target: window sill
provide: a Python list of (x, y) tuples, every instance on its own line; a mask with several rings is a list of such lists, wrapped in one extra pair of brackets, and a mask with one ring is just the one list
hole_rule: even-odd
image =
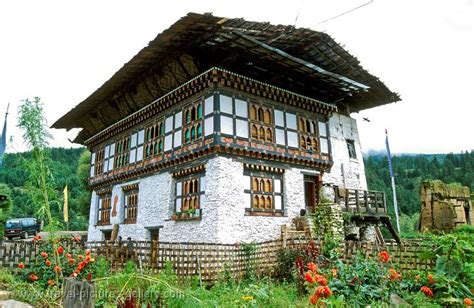
[(246, 208), (245, 211), (245, 216), (257, 216), (276, 217), (284, 217), (287, 215), (285, 215), (283, 210), (266, 210), (260, 209)]
[(111, 225), (110, 221), (106, 222), (97, 222), (96, 226), (107, 226)]
[(200, 209), (196, 209), (196, 212), (194, 213), (184, 213), (178, 212), (180, 213), (174, 213), (172, 217), (171, 218), (172, 221), (186, 221), (201, 220), (201, 215), (202, 213)]
[(124, 220), (123, 224), (136, 224), (137, 220), (135, 219), (131, 220)]

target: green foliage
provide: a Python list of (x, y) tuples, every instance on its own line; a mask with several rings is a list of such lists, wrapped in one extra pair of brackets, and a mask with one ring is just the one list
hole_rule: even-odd
[(255, 280), (256, 276), (256, 266), (255, 261), (256, 263), (255, 255), (257, 251), (257, 247), (256, 244), (252, 243), (243, 243), (241, 246), (241, 251), (243, 252), (244, 260), (245, 264), (244, 279), (249, 281), (254, 280)]
[[(407, 156), (393, 156), (393, 165), (397, 188), (397, 195), (401, 213), (411, 216), (420, 211), (420, 186), (423, 181), (433, 179), (441, 180), (445, 183), (460, 183), (461, 185), (470, 187), (471, 191), (474, 191), (474, 151), (465, 152), (458, 154), (421, 155)], [(365, 164), (368, 186), (370, 190), (385, 191), (387, 195), (387, 204), (389, 211), (393, 211), (393, 201), (391, 186), (391, 182), (388, 169), (386, 156), (370, 156), (364, 160)]]
[(2, 183), (0, 183), (0, 196), (5, 197), (6, 197), (6, 200), (0, 200), (0, 239), (3, 238), (4, 234), (4, 226), (11, 213), (13, 204), (12, 197), (11, 189), (6, 184)]

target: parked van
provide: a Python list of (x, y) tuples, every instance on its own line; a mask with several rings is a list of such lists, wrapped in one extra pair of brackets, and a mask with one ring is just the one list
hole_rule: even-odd
[(40, 225), (36, 218), (21, 218), (17, 219), (10, 219), (6, 221), (4, 233), (6, 238), (10, 240), (14, 237), (21, 237), (24, 239), (28, 238), (29, 235), (37, 235), (40, 231)]

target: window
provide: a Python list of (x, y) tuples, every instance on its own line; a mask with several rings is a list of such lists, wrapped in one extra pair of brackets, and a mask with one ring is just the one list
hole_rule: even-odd
[(120, 168), (125, 166), (129, 164), (130, 141), (132, 139), (128, 136), (124, 138), (115, 143), (115, 168)]
[(124, 213), (124, 223), (136, 223), (137, 218), (138, 200), (138, 190), (127, 190), (129, 191), (124, 191)]
[[(199, 139), (203, 136), (202, 118), (203, 116), (202, 107), (203, 103), (200, 99), (199, 101), (195, 102), (189, 106), (184, 110), (184, 123), (183, 132), (179, 131), (175, 136), (174, 146), (177, 147), (181, 145), (181, 139), (185, 140), (183, 140), (183, 144), (191, 143)], [(176, 137), (180, 139), (178, 142), (176, 139)]]
[(319, 130), (320, 146), (320, 152), (323, 153), (328, 154), (329, 152), (329, 137), (327, 127), (327, 123), (321, 120), (319, 120), (318, 123)]
[(160, 121), (149, 126), (145, 129), (145, 141), (146, 139), (145, 148), (145, 158), (150, 158), (155, 156), (163, 152), (164, 146), (164, 142), (163, 138), (165, 129), (163, 120)]
[(96, 153), (92, 153), (91, 157), (91, 161), (90, 166), (91, 164), (90, 170), (90, 175), (88, 176), (92, 178), (95, 174), (95, 167)]
[(272, 110), (269, 108), (254, 104), (251, 104), (250, 109), (250, 124), (251, 138), (255, 140), (266, 142), (274, 142), (273, 133), (273, 121)]
[(346, 140), (347, 144), (348, 151), (349, 157), (355, 159), (357, 158), (356, 153), (355, 145), (354, 140)]
[(220, 123), (221, 133), (224, 134), (234, 136), (234, 137), (249, 138), (248, 113), (248, 105), (247, 101), (240, 99), (220, 94), (220, 112), (221, 110)]
[(246, 211), (265, 211), (274, 212), (283, 210), (282, 197), (283, 199), (282, 180), (282, 174), (264, 172), (250, 171), (245, 171), (244, 175), (245, 181), (245, 188), (244, 192), (248, 195), (250, 207)]
[(205, 176), (194, 175), (184, 178), (182, 178), (176, 181), (175, 192), (175, 215), (177, 215), (179, 219), (193, 218), (197, 218), (201, 216), (201, 202), (203, 201), (205, 188)]
[(320, 152), (319, 144), (318, 139), (319, 141), (318, 134), (318, 121), (304, 117), (300, 116), (298, 118), (298, 127), (300, 135), (300, 140), (299, 145), (301, 149), (304, 149), (310, 152)]
[(111, 200), (111, 193), (105, 193), (107, 194), (102, 194), (98, 195), (98, 220), (97, 224), (100, 225), (106, 225), (110, 224), (110, 220)]

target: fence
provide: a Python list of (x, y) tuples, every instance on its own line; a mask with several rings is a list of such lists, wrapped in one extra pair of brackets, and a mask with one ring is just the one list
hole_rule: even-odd
[[(221, 244), (199, 243), (178, 243), (139, 241), (127, 242), (120, 245), (110, 242), (90, 242), (85, 246), (92, 250), (93, 255), (102, 255), (110, 262), (113, 270), (122, 268), (129, 259), (138, 262), (139, 266), (157, 271), (164, 268), (166, 263), (170, 262), (179, 276), (190, 276), (199, 275), (203, 281), (214, 280), (226, 271), (234, 277), (242, 277), (250, 269), (255, 270), (256, 274), (272, 275), (277, 267), (279, 251), (285, 246), (289, 248), (305, 248), (312, 239), (307, 237), (271, 241), (255, 244)], [(431, 247), (421, 240), (406, 240), (401, 247), (393, 242), (388, 242), (382, 247), (373, 243), (348, 241), (341, 243), (341, 258), (344, 263), (352, 263), (357, 254), (362, 254), (366, 257), (376, 257), (379, 251), (386, 250), (390, 253), (392, 262), (398, 265), (400, 269), (431, 269), (434, 265), (433, 260), (426, 260), (419, 257), (422, 253), (431, 250)], [(34, 260), (38, 252), (38, 246), (30, 242), (5, 242), (0, 248), (0, 266), (14, 268), (20, 261), (27, 265)], [(65, 250), (76, 248), (84, 248), (84, 243), (77, 243), (65, 240), (62, 244)], [(321, 241), (314, 239), (315, 247), (321, 248)]]

